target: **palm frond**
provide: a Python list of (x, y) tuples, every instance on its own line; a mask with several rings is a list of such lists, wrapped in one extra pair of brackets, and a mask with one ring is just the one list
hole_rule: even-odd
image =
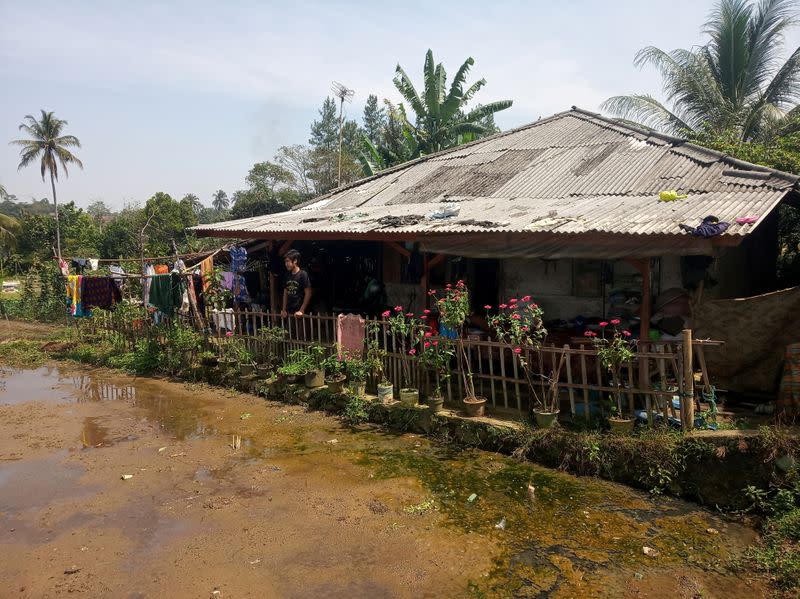
[[(435, 115), (438, 111), (438, 93), (436, 87), (436, 68), (434, 62), (434, 58), (431, 50), (429, 49), (426, 54), (423, 70), (425, 104), (427, 109), (427, 114)], [(418, 116), (423, 116), (418, 113)]]
[(779, 106), (785, 106), (788, 104), (795, 104), (800, 98), (800, 47), (798, 47), (780, 68), (768, 85), (765, 91), (764, 96), (767, 103)]
[(601, 109), (623, 119), (641, 124), (652, 129), (660, 130), (678, 134), (682, 131), (686, 130), (690, 131), (695, 130), (688, 123), (672, 112), (661, 103), (651, 96), (644, 94), (614, 96), (604, 101), (601, 105)]
[(462, 106), (469, 102), (472, 98), (482, 87), (486, 85), (486, 81), (483, 77), (481, 79), (472, 84), (462, 95), (461, 106)]
[(761, 0), (751, 15), (748, 31), (748, 38), (749, 60), (744, 82), (748, 93), (760, 93), (772, 74), (776, 71), (776, 65), (784, 39), (784, 31), (793, 25), (795, 18), (794, 2), (790, 0)]
[(81, 144), (77, 137), (71, 135), (67, 135), (58, 137), (53, 140), (56, 145), (67, 147), (76, 147), (80, 148)]
[(467, 134), (480, 135), (486, 133), (486, 128), (478, 123), (472, 122), (462, 122), (456, 124), (450, 129), (450, 133), (454, 135), (463, 135)]

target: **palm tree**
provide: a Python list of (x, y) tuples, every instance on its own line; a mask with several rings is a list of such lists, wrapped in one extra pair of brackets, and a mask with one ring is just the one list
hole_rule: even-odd
[(782, 65), (780, 61), (784, 32), (795, 22), (793, 0), (719, 0), (705, 25), (705, 32), (711, 38), (706, 45), (690, 50), (679, 49), (667, 52), (654, 47), (646, 47), (638, 52), (633, 63), (637, 66), (652, 65), (660, 71), (667, 102), (671, 108), (647, 94), (640, 94), (611, 97), (602, 104), (603, 109), (623, 119), (670, 133), (682, 134), (708, 132), (716, 134), (733, 131), (742, 141), (765, 140), (798, 124), (795, 117), (800, 115), (797, 103), (800, 98), (800, 48), (796, 49)]
[(19, 129), (29, 134), (31, 139), (14, 140), (9, 143), (23, 147), (20, 151), (21, 158), (18, 168), (20, 170), (40, 158), (41, 175), (44, 182), (46, 172), (49, 172), (53, 195), (55, 211), (57, 256), (61, 260), (60, 228), (58, 207), (56, 195), (55, 182), (58, 178), (58, 162), (68, 177), (67, 165), (71, 163), (77, 164), (82, 170), (84, 164), (67, 148), (74, 147), (81, 148), (80, 141), (73, 135), (61, 135), (68, 121), (56, 118), (52, 112), (41, 111), (41, 119), (37, 120), (32, 115), (26, 115), (24, 122), (20, 124)]
[(203, 205), (199, 199), (196, 195), (192, 193), (188, 193), (183, 197), (182, 201), (188, 204), (194, 214), (197, 215), (203, 209)]
[(405, 107), (402, 103), (396, 107), (388, 105), (390, 117), (400, 122), (412, 157), (435, 152), (464, 143), (491, 132), (485, 123), (486, 119), (495, 113), (508, 108), (513, 104), (511, 100), (498, 101), (476, 107), (467, 112), (466, 105), (486, 83), (486, 79), (481, 79), (464, 89), (465, 83), (474, 59), (470, 57), (458, 69), (448, 91), (446, 87), (447, 75), (442, 63), (434, 65), (434, 58), (430, 48), (426, 55), (424, 66), (424, 89), (421, 97), (410, 78), (398, 63), (393, 83), (415, 114), (414, 125), (409, 121)]
[(220, 189), (215, 192), (212, 196), (212, 207), (219, 212), (223, 212), (223, 211), (228, 209), (229, 205), (229, 201), (226, 192)]

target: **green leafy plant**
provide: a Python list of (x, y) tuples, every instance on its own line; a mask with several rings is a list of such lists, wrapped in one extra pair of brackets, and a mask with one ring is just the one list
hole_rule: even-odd
[(223, 286), (223, 269), (220, 267), (214, 267), (211, 272), (207, 275), (207, 287), (204, 293), (208, 305), (217, 310), (223, 310), (232, 299), (232, 295), (231, 291)]
[(240, 338), (231, 336), (228, 339), (225, 345), (225, 353), (228, 358), (232, 359), (240, 364), (252, 364), (254, 361), (254, 355), (247, 347), (244, 340)]
[(418, 351), (417, 346), (424, 332), (424, 328), (421, 320), (415, 317), (411, 312), (405, 313), (403, 307), (399, 305), (394, 307), (393, 311), (387, 310), (381, 315), (386, 321), (390, 332), (394, 340), (395, 348), (400, 354), (402, 382), (404, 388), (411, 388), (413, 384), (412, 374)]
[(357, 425), (367, 421), (369, 417), (368, 409), (369, 405), (368, 401), (364, 398), (351, 393), (348, 397), (345, 407), (342, 413), (342, 417), (348, 424)]
[(262, 327), (258, 333), (258, 338), (261, 343), (261, 359), (263, 363), (271, 366), (276, 363), (281, 343), (286, 339), (287, 331), (281, 327)]
[(469, 290), (463, 280), (459, 280), (455, 285), (447, 284), (444, 290), (440, 291), (434, 290), (429, 290), (428, 295), (436, 302), (440, 315), (440, 323), (456, 336), (457, 355), (466, 398), (475, 398), (475, 392), (472, 368), (464, 346), (463, 337), (463, 327), (470, 314)]
[(391, 384), (385, 376), (384, 365), (384, 361), (388, 354), (386, 350), (382, 348), (379, 341), (380, 325), (373, 323), (368, 330), (368, 339), (365, 359), (370, 375), (376, 384), (387, 385)]
[(607, 337), (609, 322), (599, 322), (602, 333), (599, 337), (592, 331), (587, 331), (583, 334), (591, 339), (597, 352), (598, 359), (603, 367), (610, 371), (612, 380), (612, 385), (615, 389), (614, 395), (616, 404), (616, 415), (623, 416), (622, 394), (621, 389), (623, 385), (621, 373), (622, 365), (631, 361), (635, 354), (630, 340), (631, 334), (627, 329), (620, 331), (617, 327), (621, 321), (615, 319), (610, 321), (614, 333)]
[(365, 382), (367, 379), (370, 372), (369, 364), (365, 360), (351, 354), (347, 354), (345, 357), (345, 369), (349, 381), (354, 382)]
[(434, 397), (442, 397), (442, 387), (449, 379), (451, 375), (451, 366), (452, 360), (455, 355), (455, 349), (453, 344), (450, 340), (443, 338), (434, 339), (431, 332), (427, 331), (422, 345), (422, 349), (420, 353), (419, 360), (422, 367), (434, 374)]
[(325, 373), (326, 380), (337, 380), (346, 375), (346, 366), (345, 361), (340, 358), (337, 350), (334, 350), (334, 352), (323, 360), (321, 365)]
[(279, 373), (285, 376), (300, 376), (305, 374), (309, 371), (314, 369), (315, 364), (311, 356), (308, 352), (301, 349), (297, 349), (289, 353), (284, 362), (278, 369)]

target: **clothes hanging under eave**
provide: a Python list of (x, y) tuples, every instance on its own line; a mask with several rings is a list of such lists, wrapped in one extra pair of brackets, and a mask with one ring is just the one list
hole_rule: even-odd
[(228, 249), (231, 260), (231, 271), (236, 272), (240, 272), (245, 269), (247, 260), (247, 250), (242, 247), (235, 246)]
[(212, 280), (213, 268), (213, 255), (208, 257), (199, 263), (200, 272), (202, 277), (202, 290), (206, 291), (211, 284)]

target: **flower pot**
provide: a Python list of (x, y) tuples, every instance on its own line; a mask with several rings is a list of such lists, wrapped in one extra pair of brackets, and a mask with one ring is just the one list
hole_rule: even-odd
[(548, 412), (533, 410), (536, 424), (538, 428), (553, 428), (557, 423), (560, 410), (553, 412)]
[(325, 384), (324, 377), (324, 371), (319, 369), (315, 369), (306, 373), (304, 377), (304, 383), (307, 388), (316, 388), (321, 387)]
[(464, 409), (468, 417), (480, 417), (484, 415), (485, 405), (487, 401), (485, 397), (470, 397), (464, 399), (463, 402)]
[(634, 429), (635, 419), (619, 418), (609, 418), (608, 420), (610, 427), (611, 434), (619, 434), (623, 435), (632, 433)]
[(348, 381), (348, 388), (351, 393), (359, 397), (363, 397), (366, 392), (366, 381)]
[(220, 358), (218, 361), (219, 366), (224, 370), (228, 369), (233, 368), (236, 363), (236, 361), (230, 358)]
[(444, 402), (444, 397), (442, 396), (427, 397), (427, 403), (431, 412), (433, 413), (437, 413), (442, 411)]
[(282, 380), (276, 377), (272, 377), (274, 378), (269, 378), (262, 383), (261, 388), (262, 392), (268, 397), (272, 398), (277, 396), (283, 382)]
[(346, 379), (346, 376), (342, 375), (338, 375), (326, 379), (325, 382), (328, 388), (328, 391), (333, 394), (340, 394), (343, 392)]
[(419, 401), (419, 392), (417, 389), (409, 388), (400, 389), (399, 394), (399, 401), (405, 406), (412, 407), (418, 405)]
[(305, 375), (285, 375), (286, 383), (291, 384), (296, 384)]
[(272, 374), (272, 367), (268, 364), (260, 364), (256, 366), (256, 373), (258, 377), (263, 378), (270, 378)]
[(242, 376), (249, 376), (254, 374), (255, 370), (255, 365), (251, 364), (241, 363), (239, 365), (239, 371)]
[(207, 367), (213, 367), (218, 365), (219, 363), (219, 358), (217, 357), (205, 357), (201, 359), (201, 365)]
[(377, 396), (380, 403), (384, 404), (388, 404), (394, 401), (393, 389), (393, 385), (390, 383), (386, 384), (377, 384)]

